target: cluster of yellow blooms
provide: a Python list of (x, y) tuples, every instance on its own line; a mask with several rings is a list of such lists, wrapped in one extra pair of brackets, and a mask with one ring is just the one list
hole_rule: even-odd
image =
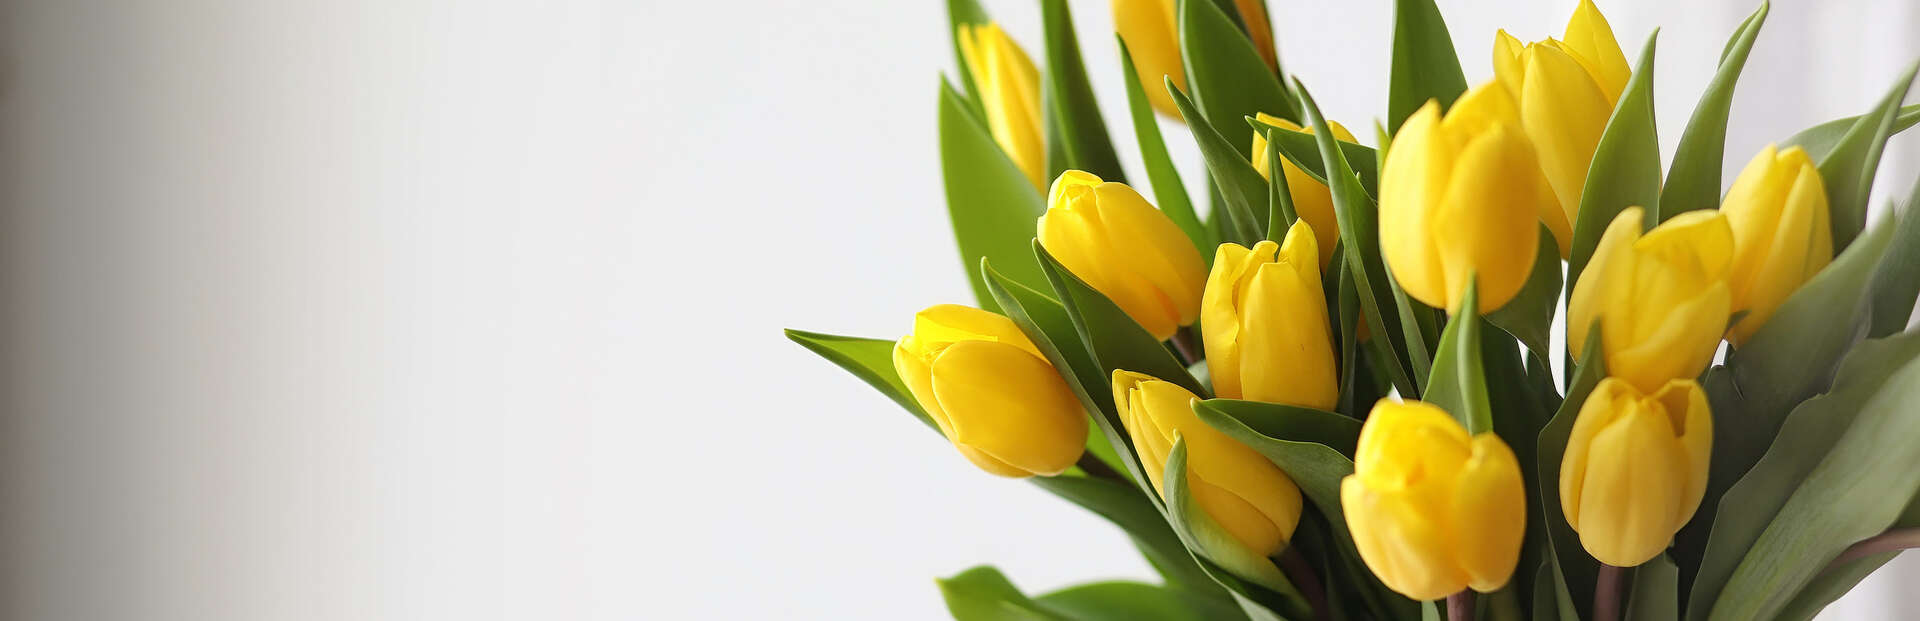
[[(1560, 507), (1590, 554), (1606, 564), (1633, 567), (1658, 555), (1697, 509), (1705, 490), (1713, 421), (1698, 378), (1725, 339), (1739, 346), (1799, 287), (1832, 260), (1826, 196), (1820, 175), (1804, 150), (1767, 147), (1745, 167), (1719, 209), (1686, 212), (1643, 232), (1646, 213), (1629, 207), (1608, 225), (1568, 301), (1568, 342), (1575, 349), (1597, 325), (1607, 376), (1579, 410), (1559, 472)], [(1608, 22), (1589, 0), (1581, 2), (1562, 39), (1523, 44), (1502, 30), (1494, 45), (1495, 79), (1470, 90), (1444, 111), (1432, 101), (1410, 116), (1394, 135), (1379, 181), (1380, 238), (1387, 266), (1408, 295), (1436, 308), (1484, 315), (1506, 305), (1528, 281), (1543, 224), (1566, 258), (1595, 147), (1630, 74)], [(1130, 186), (1071, 170), (1052, 181), (1036, 238), (1060, 263), (1162, 341), (1198, 322), (1215, 396), (1331, 410), (1340, 396), (1336, 348), (1322, 278), (1339, 234), (1328, 188), (1289, 162), (1282, 162), (1298, 217), (1280, 243), (1220, 244), (1210, 267), (1178, 227)], [(1515, 453), (1492, 431), (1470, 435), (1450, 414), (1431, 404), (1388, 399), (1375, 404), (1360, 433), (1353, 473), (1341, 485), (1341, 503), (1360, 556), (1388, 587), (1415, 599), (1433, 600), (1468, 588), (1488, 592), (1507, 584), (1521, 549), (1527, 502)], [(991, 474), (1014, 477), (1061, 474), (1080, 460), (1088, 435), (1088, 414), (1056, 369), (1011, 320), (988, 311), (944, 304), (923, 310), (894, 350), (894, 367), (915, 398), (962, 455)], [(1280, 552), (1301, 518), (1301, 491), (1273, 462), (1197, 419), (1187, 388), (1121, 369), (1111, 374), (1113, 401), (1155, 490), (1176, 436), (1189, 446), (1188, 484), (1198, 505), (1238, 541), (1264, 556)], [(996, 25), (960, 31), (962, 55), (978, 85), (989, 131), (1014, 163), (1041, 188), (1045, 155), (1037, 74), (1028, 56)], [(1149, 83), (1182, 79), (1171, 0), (1115, 0), (1115, 21)], [(1459, 308), (1470, 280), (1477, 280), (1478, 309)], [(1252, 38), (1272, 63), (1271, 34), (1257, 31)], [(1166, 93), (1148, 89), (1156, 108), (1172, 113)], [(1253, 155), (1264, 159), (1263, 139), (1256, 135)], [(1354, 137), (1335, 123), (1338, 140)]]

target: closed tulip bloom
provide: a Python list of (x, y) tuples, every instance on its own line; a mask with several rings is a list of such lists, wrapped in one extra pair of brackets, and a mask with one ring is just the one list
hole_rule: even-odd
[(1202, 300), (1202, 322), (1205, 350), (1216, 396), (1332, 410), (1339, 397), (1334, 354), (1313, 229), (1305, 219), (1296, 221), (1281, 244), (1262, 240), (1251, 249), (1232, 243), (1220, 245)]
[(1055, 181), (1049, 193), (1048, 210), (1038, 221), (1038, 238), (1043, 247), (1076, 276), (1112, 300), (1135, 321), (1158, 339), (1165, 340), (1197, 318), (1207, 269), (1202, 256), (1176, 224), (1125, 183), (1105, 182), (1088, 172), (1068, 170)]
[(1582, 1), (1567, 26), (1564, 40), (1549, 39), (1525, 45), (1502, 29), (1497, 33), (1493, 56), (1496, 76), (1519, 105), (1522, 127), (1534, 146), (1539, 164), (1555, 196), (1557, 209), (1542, 209), (1541, 218), (1553, 232), (1564, 259), (1571, 249), (1571, 223), (1576, 219), (1587, 174), (1595, 149), (1631, 72), (1604, 16), (1590, 0)]
[(1388, 266), (1408, 294), (1430, 306), (1455, 310), (1472, 275), (1478, 276), (1479, 313), (1488, 313), (1508, 303), (1526, 283), (1537, 252), (1538, 204), (1552, 200), (1536, 165), (1532, 148), (1521, 133), (1511, 96), (1491, 81), (1467, 92), (1443, 117), (1432, 100), (1409, 117), (1395, 136), (1381, 173), (1379, 207), (1381, 247)]
[(1424, 402), (1378, 402), (1363, 426), (1358, 443), (1354, 473), (1342, 480), (1341, 499), (1346, 521), (1362, 560), (1387, 587), (1414, 600), (1432, 601), (1470, 588), (1482, 592), (1494, 592), (1508, 583), (1517, 563), (1525, 528), (1526, 496), (1518, 463), (1511, 449), (1492, 432), (1471, 435), (1444, 410)]
[(1002, 149), (1038, 190), (1046, 187), (1045, 147), (1040, 99), (1039, 75), (1031, 59), (996, 23), (980, 26), (962, 23), (957, 33), (958, 43), (984, 108), (989, 132)]
[[(1312, 225), (1319, 248), (1320, 267), (1324, 268), (1330, 263), (1333, 250), (1339, 238), (1338, 227), (1329, 188), (1282, 156), (1280, 162), (1295, 210), (1299, 217)], [(1255, 132), (1251, 154), (1252, 165), (1264, 178), (1270, 175), (1270, 163), (1267, 159), (1265, 132)], [(1271, 125), (1308, 133), (1314, 130), (1310, 127), (1303, 128), (1292, 122), (1262, 113), (1257, 113), (1258, 120)], [(1330, 129), (1338, 140), (1353, 143), (1358, 142), (1348, 130), (1337, 122), (1329, 121)]]
[(1571, 431), (1560, 474), (1561, 505), (1568, 523), (1578, 532), (1583, 546), (1593, 557), (1611, 566), (1628, 567), (1639, 565), (1660, 554), (1701, 503), (1707, 480), (1713, 431), (1708, 402), (1702, 388), (1691, 379), (1670, 381), (1651, 396), (1616, 378), (1607, 378), (1598, 384), (1584, 403)]
[(1075, 464), (1084, 451), (1089, 426), (1083, 408), (1059, 374), (1011, 320), (988, 311), (956, 305), (936, 305), (916, 314), (914, 333), (900, 339), (893, 351), (894, 368), (920, 405), (954, 446), (972, 463), (991, 474), (1009, 477), (1059, 474)]
[(1196, 396), (1178, 385), (1135, 372), (1116, 370), (1112, 375), (1115, 405), (1140, 457), (1141, 464), (1154, 488), (1165, 495), (1164, 476), (1167, 458), (1177, 436), (1187, 445), (1187, 483), (1195, 503), (1236, 540), (1262, 556), (1272, 556), (1285, 546), (1297, 526), (1302, 508), (1302, 495), (1293, 481), (1267, 458), (1199, 420), (1191, 407)]
[[(1116, 32), (1126, 44), (1151, 105), (1160, 113), (1176, 119), (1181, 118), (1171, 96), (1165, 89), (1164, 80), (1170, 77), (1177, 88), (1186, 91), (1187, 85), (1179, 42), (1178, 23), (1175, 0), (1112, 0), (1111, 5)], [(1260, 0), (1235, 0), (1235, 8), (1248, 28), (1249, 37), (1256, 50), (1270, 69), (1277, 67), (1277, 57), (1269, 19)]]
[(1680, 214), (1642, 236), (1642, 209), (1634, 207), (1623, 210), (1608, 227), (1574, 288), (1568, 307), (1569, 349), (1577, 356), (1596, 317), (1602, 328), (1601, 343), (1608, 375), (1622, 379), (1645, 393), (1655, 391), (1672, 379), (1695, 379), (1711, 362), (1729, 318), (1730, 291), (1726, 281), (1734, 250), (1733, 234), (1721, 212), (1701, 210)]
[(1750, 162), (1735, 181), (1720, 208), (1733, 232), (1734, 256), (1729, 278), (1732, 312), (1749, 311), (1729, 332), (1729, 339), (1736, 347), (1745, 343), (1798, 288), (1830, 263), (1833, 257), (1829, 207), (1822, 177), (1805, 151), (1796, 146), (1780, 152), (1770, 144)]

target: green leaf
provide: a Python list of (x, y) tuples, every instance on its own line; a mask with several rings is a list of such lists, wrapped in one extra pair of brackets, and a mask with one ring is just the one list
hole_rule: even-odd
[(1388, 128), (1396, 132), (1408, 116), (1430, 99), (1438, 100), (1443, 112), (1466, 90), (1467, 86), (1450, 34), (1438, 8), (1432, 0), (1395, 0), (1394, 34), (1388, 108)]
[[(1194, 104), (1168, 79), (1166, 86), (1177, 108), (1189, 126), (1209, 170), (1216, 189), (1225, 203), (1226, 210), (1216, 210), (1216, 219), (1224, 212), (1229, 232), (1222, 241), (1232, 241), (1251, 247), (1258, 239), (1263, 239), (1268, 224), (1260, 216), (1266, 212), (1267, 182), (1252, 166), (1248, 157), (1234, 147), (1194, 108)], [(1257, 202), (1264, 207), (1257, 214), (1254, 206)]]
[(1624, 608), (1624, 620), (1629, 621), (1674, 621), (1679, 618), (1680, 610), (1677, 586), (1678, 570), (1673, 561), (1663, 554), (1631, 570), (1631, 592)]
[(1736, 84), (1763, 23), (1769, 11), (1769, 4), (1763, 1), (1760, 7), (1745, 20), (1729, 39), (1718, 70), (1704, 92), (1681, 138), (1668, 176), (1669, 180), (1660, 198), (1659, 220), (1664, 221), (1686, 210), (1717, 208), (1719, 203), (1727, 121)]
[(937, 429), (935, 423), (923, 412), (907, 387), (899, 378), (892, 362), (893, 341), (826, 334), (786, 328), (784, 332), (789, 339), (842, 368), (868, 384), (901, 406), (929, 427)]
[(1375, 328), (1371, 345), (1383, 351), (1394, 385), (1403, 395), (1415, 397), (1418, 393), (1403, 362), (1402, 352), (1406, 351), (1404, 334), (1398, 334), (1390, 328), (1399, 324), (1400, 319), (1394, 307), (1383, 304), (1391, 295), (1388, 273), (1382, 261), (1378, 236), (1377, 207), (1365, 194), (1317, 105), (1304, 85), (1295, 84), (1308, 125), (1312, 127), (1322, 159), (1327, 165), (1330, 192), (1346, 260), (1354, 278), (1362, 309), (1369, 325)]
[(1543, 224), (1540, 229), (1536, 259), (1528, 280), (1516, 296), (1504, 306), (1485, 316), (1488, 321), (1514, 337), (1526, 346), (1541, 365), (1548, 365), (1552, 357), (1550, 346), (1554, 318), (1562, 289), (1560, 256), (1554, 237)]
[(1589, 393), (1606, 375), (1604, 358), (1601, 354), (1600, 325), (1596, 321), (1590, 330), (1580, 358), (1583, 362), (1571, 371), (1571, 381), (1566, 397), (1553, 417), (1540, 433), (1537, 451), (1541, 505), (1538, 509), (1546, 519), (1551, 551), (1557, 562), (1559, 585), (1564, 586), (1581, 619), (1591, 614), (1594, 584), (1598, 571), (1598, 562), (1588, 555), (1562, 511), (1559, 489), (1560, 470), (1573, 425)]
[[(1100, 434), (1089, 441), (1090, 447), (1106, 446), (1104, 453), (1113, 457), (1111, 463), (1126, 471), (1133, 481), (1144, 481), (1145, 475), (1132, 449), (1130, 439), (1114, 406), (1108, 376), (1092, 358), (1090, 350), (1081, 339), (1077, 326), (1065, 307), (1052, 297), (1015, 282), (993, 269), (989, 261), (982, 259), (981, 271), (988, 288), (1004, 314), (1016, 323), (1062, 376), (1091, 416)], [(1158, 507), (1157, 496), (1153, 505)]]
[(1538, 565), (1534, 581), (1534, 592), (1532, 600), (1532, 621), (1562, 621), (1561, 607), (1565, 605), (1570, 613), (1572, 605), (1557, 592), (1555, 577), (1559, 574), (1554, 568), (1550, 554), (1548, 559)]
[(1721, 498), (1769, 449), (1788, 414), (1804, 400), (1829, 388), (1838, 361), (1862, 336), (1867, 311), (1866, 288), (1890, 240), (1893, 227), (1881, 226), (1873, 229), (1795, 292), (1742, 348), (1728, 352), (1725, 364), (1709, 370), (1703, 383), (1714, 413), (1737, 413), (1740, 424), (1715, 425), (1709, 480), (1701, 505), (1692, 521), (1678, 533), (1675, 557), (1683, 570), (1683, 581), (1695, 596), (1701, 593), (1693, 567), (1705, 571), (1709, 529), (1719, 530), (1720, 510), (1748, 513), (1745, 506)]
[(1207, 621), (1213, 619), (1244, 619), (1236, 606), (1224, 599), (1203, 597), (1181, 589), (1127, 581), (1107, 581), (1079, 585), (1038, 596), (1035, 600), (1039, 605), (1077, 621)]
[(1125, 182), (1125, 177), (1096, 100), (1084, 65), (1066, 0), (1041, 0), (1040, 5), (1045, 38), (1046, 64), (1043, 89), (1050, 129), (1047, 136), (1060, 146), (1065, 156), (1064, 162), (1049, 162), (1050, 178), (1069, 168), (1088, 171), (1108, 181)]
[(1394, 278), (1388, 278), (1397, 313), (1401, 320), (1401, 327), (1407, 347), (1407, 356), (1411, 364), (1417, 390), (1422, 394), (1429, 388), (1426, 382), (1430, 381), (1434, 354), (1428, 343), (1437, 343), (1437, 338), (1429, 339), (1428, 334), (1435, 332), (1433, 310), (1422, 303), (1411, 299)]
[(1211, 262), (1219, 241), (1213, 232), (1197, 215), (1164, 141), (1153, 108), (1141, 83), (1130, 52), (1124, 42), (1116, 35), (1127, 89), (1130, 115), (1156, 203), (1194, 243), (1206, 261)]
[(1836, 567), (1830, 567), (1817, 576), (1775, 617), (1775, 621), (1810, 621), (1827, 606), (1847, 593), (1862, 580), (1898, 555), (1898, 551), (1877, 554), (1854, 560)]
[[(1722, 511), (1709, 543), (1708, 561), (1695, 584), (1694, 605), (1714, 601), (1709, 619), (1769, 618), (1778, 613), (1825, 564), (1852, 543), (1880, 533), (1896, 521), (1920, 487), (1920, 444), (1912, 441), (1920, 431), (1920, 373), (1920, 333), (1907, 333), (1859, 345), (1843, 364), (1832, 391), (1803, 403), (1789, 418), (1773, 448), (1726, 496), (1725, 502), (1738, 502), (1739, 512)], [(1715, 597), (1705, 598), (1723, 575), (1720, 550), (1742, 556)]]
[(1172, 582), (1206, 594), (1219, 594), (1215, 584), (1196, 563), (1159, 509), (1158, 498), (1151, 492), (1112, 480), (1086, 477), (1059, 476), (1055, 477), (1034, 477), (1030, 479), (1035, 485), (1093, 512), (1117, 526), (1134, 540), (1144, 556)]
[(1072, 621), (1068, 618), (1050, 611), (1027, 597), (996, 569), (990, 566), (978, 566), (949, 578), (936, 580), (950, 613), (956, 621)]
[[(1268, 142), (1277, 148), (1286, 158), (1323, 185), (1328, 184), (1324, 164), (1320, 156), (1317, 139), (1313, 134), (1269, 124), (1253, 118), (1246, 118), (1247, 122), (1257, 131), (1267, 132), (1271, 137)], [(1374, 148), (1346, 141), (1337, 142), (1353, 170), (1358, 176), (1369, 197), (1377, 196), (1379, 157)]]
[(1607, 227), (1621, 211), (1630, 206), (1644, 207), (1650, 219), (1657, 216), (1661, 187), (1660, 148), (1656, 130), (1653, 91), (1655, 46), (1658, 33), (1657, 28), (1648, 38), (1631, 77), (1599, 142), (1583, 190), (1581, 204), (1574, 227), (1565, 288), (1569, 296)]
[[(1817, 162), (1826, 160), (1850, 129), (1861, 120), (1864, 116), (1855, 116), (1833, 120), (1805, 129), (1781, 142), (1779, 148), (1784, 149), (1794, 146), (1800, 146)], [(1899, 108), (1891, 133), (1896, 134), (1912, 127), (1920, 122), (1920, 103)]]
[(956, 64), (966, 95), (963, 99), (968, 110), (978, 119), (985, 119), (984, 110), (980, 101), (979, 89), (960, 45), (958, 33), (962, 25), (986, 25), (994, 22), (976, 0), (948, 0), (949, 27), (948, 32)]
[[(1290, 95), (1259, 54), (1246, 34), (1221, 7), (1210, 1), (1182, 1), (1177, 3), (1179, 39), (1181, 54), (1193, 100), (1208, 120), (1218, 127), (1237, 127), (1232, 120), (1265, 112), (1293, 120), (1300, 119)], [(1243, 161), (1251, 156), (1251, 132), (1246, 132), (1235, 147)]]
[[(1302, 597), (1271, 560), (1249, 549), (1231, 536), (1192, 498), (1186, 475), (1187, 449), (1183, 438), (1176, 433), (1167, 461), (1163, 481), (1168, 517), (1189, 549), (1195, 551), (1239, 580), (1245, 580), (1279, 595), (1270, 602), (1254, 596), (1254, 601), (1268, 608), (1278, 608), (1280, 613), (1295, 618), (1305, 618), (1309, 613)], [(1245, 590), (1230, 582), (1224, 582), (1229, 591), (1244, 596), (1251, 596)]]
[(1910, 320), (1916, 299), (1920, 299), (1920, 179), (1916, 179), (1912, 195), (1904, 210), (1888, 210), (1894, 213), (1895, 222), (1880, 224), (1894, 228), (1893, 237), (1869, 285), (1871, 323), (1868, 332), (1870, 338), (1883, 337), (1903, 330)]
[(1482, 320), (1477, 313), (1477, 282), (1470, 281), (1461, 302), (1442, 334), (1433, 365), (1422, 399), (1451, 413), (1470, 434), (1493, 431), (1491, 406), (1488, 395), (1479, 334)]
[(948, 209), (961, 256), (978, 303), (986, 310), (999, 311), (980, 274), (974, 268), (984, 256), (1013, 280), (1033, 288), (1045, 287), (1046, 281), (1028, 248), (1037, 218), (1044, 214), (1045, 204), (1028, 179), (1001, 150), (977, 119), (965, 110), (965, 101), (943, 80), (940, 93), (939, 128), (942, 163)]
[(1265, 239), (1277, 242), (1283, 241), (1287, 231), (1298, 219), (1297, 211), (1292, 201), (1290, 189), (1275, 142), (1270, 139), (1265, 142), (1264, 153), (1269, 169), (1267, 173), (1269, 192), (1268, 198), (1269, 206)]
[(1843, 135), (1826, 158), (1818, 161), (1818, 167), (1827, 190), (1834, 250), (1838, 252), (1848, 246), (1865, 226), (1868, 199), (1886, 141), (1892, 135), (1900, 103), (1904, 98), (1920, 65), (1918, 61), (1910, 66), (1871, 113), (1863, 116)]
[(1185, 366), (1164, 345), (1136, 323), (1109, 299), (1076, 277), (1055, 259), (1036, 241), (1033, 248), (1056, 295), (1066, 310), (1104, 378), (1110, 378), (1113, 371), (1123, 369), (1141, 373), (1176, 384), (1202, 397), (1211, 394), (1188, 373)]

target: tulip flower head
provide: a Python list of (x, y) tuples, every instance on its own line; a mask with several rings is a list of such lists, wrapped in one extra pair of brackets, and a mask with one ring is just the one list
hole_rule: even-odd
[[(1176, 0), (1112, 0), (1111, 7), (1116, 31), (1126, 45), (1151, 105), (1161, 114), (1177, 119), (1182, 118), (1164, 84), (1169, 77), (1182, 92), (1188, 89), (1179, 40)], [(1247, 29), (1251, 43), (1270, 69), (1277, 68), (1277, 57), (1269, 19), (1261, 0), (1235, 0), (1235, 7)]]
[(1796, 146), (1781, 152), (1770, 144), (1751, 161), (1733, 183), (1721, 208), (1733, 233), (1734, 253), (1729, 280), (1733, 312), (1749, 312), (1729, 330), (1729, 339), (1736, 347), (1745, 343), (1798, 288), (1830, 263), (1833, 257), (1828, 199), (1820, 173), (1805, 151)]
[(1076, 276), (1106, 296), (1157, 339), (1166, 340), (1182, 326), (1191, 325), (1197, 318), (1207, 270), (1203, 257), (1176, 224), (1125, 183), (1106, 182), (1088, 172), (1068, 170), (1055, 181), (1049, 194), (1048, 211), (1038, 221), (1038, 238), (1043, 247)]
[(1361, 430), (1353, 473), (1342, 480), (1341, 499), (1346, 521), (1362, 560), (1387, 587), (1414, 600), (1432, 601), (1470, 588), (1484, 593), (1506, 586), (1517, 564), (1525, 529), (1526, 496), (1517, 458), (1496, 434), (1485, 432), (1471, 436), (1453, 417), (1436, 406), (1416, 401), (1398, 403), (1383, 399), (1375, 406)]
[(987, 311), (956, 305), (936, 305), (916, 314), (914, 332), (898, 341), (892, 353), (895, 370), (923, 409), (965, 458), (989, 473), (1009, 477), (1060, 474), (1076, 463), (1084, 451), (1089, 425), (1081, 404), (1059, 374), (1011, 319)]
[(1251, 249), (1232, 243), (1220, 245), (1202, 300), (1202, 323), (1205, 349), (1215, 392), (1218, 397), (1280, 403), (1329, 410), (1334, 408), (1339, 395), (1334, 351), (1312, 225), (1302, 218), (1290, 228), (1282, 244), (1262, 240)]
[[(1701, 210), (1679, 214), (1642, 236), (1643, 209), (1632, 206), (1622, 211), (1608, 227), (1573, 289), (1568, 306), (1568, 344), (1584, 344), (1590, 327), (1597, 319), (1602, 328), (1601, 343), (1608, 375), (1624, 380), (1643, 392), (1657, 391), (1671, 379), (1695, 379), (1712, 361), (1730, 314), (1730, 292), (1726, 281), (1734, 252), (1733, 234), (1722, 212)], [(1568, 347), (1575, 356), (1582, 355), (1577, 345)]]
[(1646, 562), (1665, 550), (1676, 532), (1690, 520), (1702, 500), (1706, 486), (1713, 431), (1708, 402), (1702, 388), (1691, 379), (1673, 380), (1649, 396), (1616, 377), (1602, 380), (1589, 395), (1574, 422), (1560, 472), (1561, 505), (1567, 521), (1579, 534), (1583, 547), (1599, 561), (1613, 566), (1630, 567)]
[(1164, 496), (1166, 462), (1176, 436), (1185, 442), (1188, 457), (1186, 481), (1196, 504), (1236, 540), (1264, 557), (1279, 552), (1291, 538), (1302, 512), (1302, 495), (1293, 481), (1267, 458), (1199, 420), (1191, 407), (1197, 396), (1178, 385), (1135, 372), (1116, 370), (1112, 375), (1115, 405), (1140, 457), (1141, 464), (1153, 486)]
[(1535, 148), (1539, 164), (1555, 196), (1557, 209), (1543, 209), (1540, 216), (1555, 236), (1564, 259), (1571, 249), (1571, 223), (1576, 220), (1586, 178), (1598, 141), (1630, 76), (1630, 69), (1607, 21), (1591, 0), (1582, 0), (1567, 26), (1564, 40), (1549, 39), (1525, 45), (1502, 29), (1497, 33), (1493, 56), (1496, 77), (1519, 106), (1522, 127)]
[(963, 58), (972, 77), (986, 115), (989, 132), (995, 141), (1037, 189), (1044, 189), (1046, 182), (1045, 143), (1040, 98), (1039, 74), (1030, 58), (997, 24), (982, 25), (961, 24), (956, 36)]
[[(1319, 248), (1320, 267), (1324, 269), (1329, 265), (1334, 247), (1339, 239), (1338, 227), (1329, 188), (1283, 156), (1281, 163), (1290, 197), (1298, 216), (1312, 225)], [(1254, 136), (1251, 154), (1251, 164), (1264, 177), (1269, 177), (1271, 166), (1267, 159), (1265, 132), (1256, 131)], [(1314, 130), (1310, 127), (1304, 128), (1290, 121), (1258, 112), (1257, 119), (1266, 124), (1309, 133)], [(1330, 129), (1338, 140), (1353, 143), (1358, 142), (1348, 130), (1337, 122), (1329, 121)]]
[(1430, 101), (1410, 116), (1396, 134), (1381, 173), (1379, 206), (1381, 247), (1388, 266), (1408, 294), (1430, 306), (1454, 310), (1464, 294), (1469, 278), (1477, 275), (1480, 314), (1500, 308), (1517, 294), (1529, 277), (1538, 248), (1538, 205), (1553, 199), (1538, 171), (1532, 148), (1521, 132), (1513, 101), (1504, 89), (1491, 81), (1465, 93), (1442, 118), (1437, 102)]

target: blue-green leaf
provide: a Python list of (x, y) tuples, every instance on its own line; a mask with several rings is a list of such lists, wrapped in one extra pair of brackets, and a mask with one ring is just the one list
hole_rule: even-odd
[(1235, 130), (1240, 135), (1235, 147), (1242, 159), (1250, 159), (1252, 132), (1238, 132), (1238, 119), (1264, 112), (1293, 120), (1300, 118), (1290, 95), (1259, 54), (1248, 37), (1229, 14), (1213, 2), (1180, 0), (1177, 4), (1179, 39), (1182, 59), (1194, 103), (1217, 128)]
[(1211, 262), (1219, 240), (1212, 230), (1198, 217), (1165, 143), (1149, 99), (1139, 78), (1129, 49), (1117, 36), (1128, 96), (1130, 115), (1154, 197), (1160, 209), (1169, 216), (1195, 244), (1206, 261)]
[(1631, 589), (1624, 607), (1624, 620), (1629, 621), (1676, 621), (1680, 614), (1680, 605), (1678, 595), (1678, 569), (1672, 560), (1663, 554), (1631, 570)]
[(1485, 316), (1488, 321), (1514, 337), (1527, 347), (1540, 364), (1549, 365), (1552, 358), (1550, 346), (1554, 319), (1562, 288), (1562, 278), (1560, 256), (1554, 237), (1543, 224), (1538, 235), (1539, 246), (1529, 278), (1517, 295), (1504, 306)]
[[(1864, 116), (1853, 116), (1825, 122), (1806, 129), (1780, 142), (1781, 149), (1799, 145), (1817, 162), (1826, 160), (1850, 129), (1861, 120)], [(1893, 126), (1892, 133), (1897, 134), (1920, 123), (1920, 103), (1899, 108)]]
[(1865, 226), (1868, 200), (1886, 142), (1893, 133), (1899, 106), (1908, 91), (1916, 72), (1920, 70), (1920, 62), (1915, 62), (1903, 75), (1870, 113), (1861, 117), (1840, 139), (1828, 156), (1817, 163), (1827, 190), (1833, 246), (1836, 252), (1843, 250), (1858, 236)]
[(1682, 135), (1668, 176), (1669, 180), (1660, 198), (1659, 220), (1664, 221), (1687, 210), (1718, 208), (1727, 122), (1736, 84), (1769, 10), (1769, 3), (1764, 3), (1735, 30), (1728, 42), (1717, 72), (1703, 93)]
[(993, 140), (987, 129), (966, 108), (966, 104), (948, 83), (942, 82), (939, 100), (939, 134), (947, 206), (961, 257), (977, 300), (983, 309), (999, 310), (976, 267), (984, 256), (1012, 280), (1036, 289), (1048, 286), (1028, 247), (1037, 218), (1044, 213), (1044, 201), (1028, 179)]
[(1060, 162), (1048, 162), (1050, 179), (1067, 169), (1086, 170), (1108, 181), (1125, 182), (1125, 177), (1088, 78), (1066, 0), (1042, 0), (1040, 4), (1045, 37), (1046, 65), (1043, 88), (1049, 139), (1058, 145), (1065, 158)]
[(1869, 338), (1883, 337), (1903, 330), (1910, 320), (1916, 299), (1920, 299), (1920, 179), (1916, 179), (1913, 190), (1904, 210), (1894, 210), (1896, 222), (1879, 225), (1894, 227), (1893, 237), (1869, 285), (1871, 300)]
[(1442, 334), (1422, 399), (1451, 413), (1471, 435), (1494, 430), (1482, 356), (1480, 334), (1482, 321), (1477, 312), (1477, 282), (1469, 282), (1461, 302)]
[(1581, 205), (1573, 229), (1573, 238), (1565, 287), (1570, 294), (1607, 227), (1620, 212), (1630, 206), (1644, 207), (1649, 219), (1657, 217), (1661, 188), (1660, 148), (1656, 130), (1653, 91), (1655, 46), (1658, 33), (1657, 28), (1648, 38), (1629, 81), (1599, 142), (1583, 189)]
[(1443, 111), (1466, 90), (1467, 86), (1450, 34), (1438, 8), (1432, 0), (1395, 0), (1394, 34), (1388, 108), (1388, 128), (1396, 132), (1404, 120), (1430, 99), (1438, 101)]

